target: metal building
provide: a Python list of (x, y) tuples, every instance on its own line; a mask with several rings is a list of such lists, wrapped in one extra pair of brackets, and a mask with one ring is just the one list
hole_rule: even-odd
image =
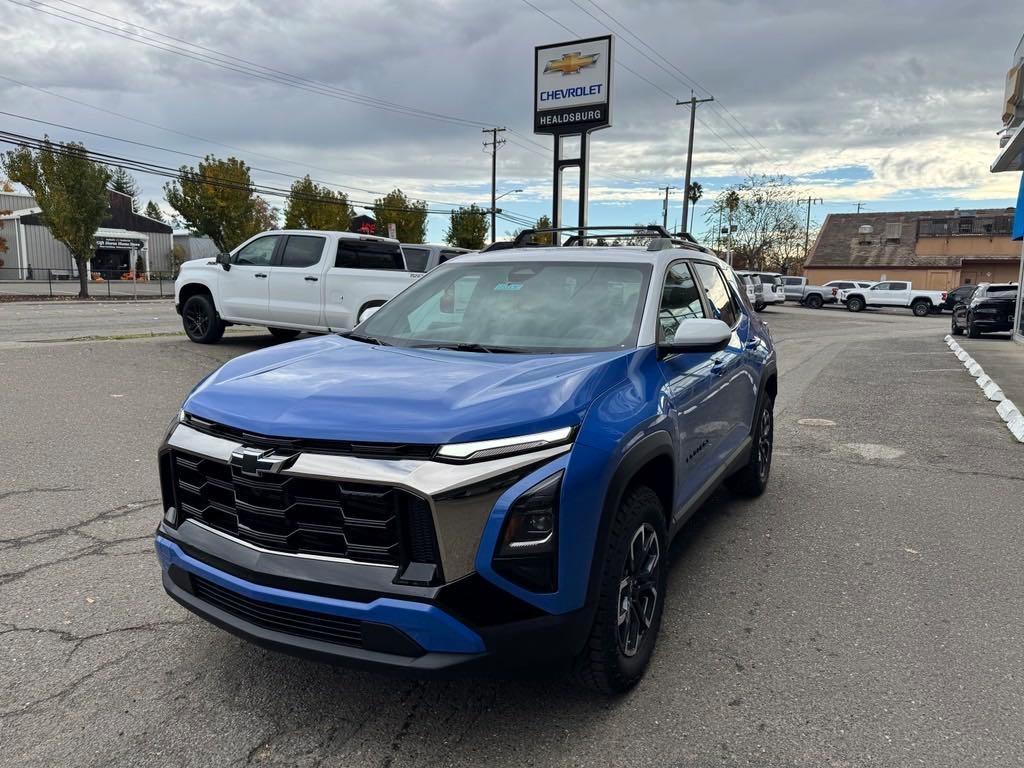
[[(171, 270), (170, 255), (173, 243), (171, 226), (132, 211), (130, 196), (110, 190), (110, 207), (108, 216), (96, 233), (96, 250), (89, 266), (89, 275), (100, 274), (106, 279), (119, 279), (121, 275), (132, 270), (140, 259), (144, 272), (166, 272)], [(0, 256), (4, 263), (0, 270), (0, 279), (45, 279), (49, 276), (77, 278), (77, 268), (66, 246), (54, 238), (45, 224), (35, 200), (29, 195), (0, 193), (0, 211), (11, 211), (0, 215), (0, 236), (6, 240), (7, 251)]]

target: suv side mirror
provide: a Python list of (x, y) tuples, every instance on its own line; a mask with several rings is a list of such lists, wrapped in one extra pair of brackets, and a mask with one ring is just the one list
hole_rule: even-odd
[(223, 267), (225, 271), (229, 271), (231, 267), (231, 255), (228, 253), (219, 253), (216, 257), (215, 261)]
[(684, 319), (679, 325), (672, 340), (659, 344), (659, 351), (665, 354), (672, 354), (688, 352), (717, 352), (726, 347), (732, 336), (732, 330), (723, 321), (715, 319)]

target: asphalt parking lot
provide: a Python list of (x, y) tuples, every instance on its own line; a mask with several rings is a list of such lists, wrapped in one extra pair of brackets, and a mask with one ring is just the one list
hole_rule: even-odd
[[(1024, 764), (1024, 575), (1019, 562), (1024, 543), (1024, 453), (943, 342), (949, 315), (916, 319), (907, 312), (819, 312), (786, 306), (765, 312), (779, 343), (780, 374), (775, 463), (769, 493), (753, 503), (720, 493), (697, 515), (674, 547), (663, 630), (650, 673), (623, 699), (602, 699), (559, 680), (492, 679), (427, 682), (332, 668), (262, 651), (187, 614), (163, 594), (151, 535), (160, 515), (154, 450), (183, 397), (200, 377), (232, 356), (273, 343), (266, 333), (240, 331), (213, 348), (194, 345), (179, 336), (60, 343), (59, 338), (105, 335), (102, 308), (49, 320), (11, 304), (0, 310), (0, 552), (0, 766), (480, 766), (1008, 766)], [(119, 321), (137, 333), (178, 331), (173, 308), (145, 306)]]

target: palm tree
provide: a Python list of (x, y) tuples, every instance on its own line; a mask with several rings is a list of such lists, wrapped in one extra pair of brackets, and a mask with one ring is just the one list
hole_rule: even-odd
[(687, 196), (691, 204), (690, 211), (690, 222), (687, 223), (686, 230), (691, 232), (692, 228), (692, 221), (697, 202), (703, 197), (703, 190), (702, 185), (698, 182), (691, 182), (687, 192)]

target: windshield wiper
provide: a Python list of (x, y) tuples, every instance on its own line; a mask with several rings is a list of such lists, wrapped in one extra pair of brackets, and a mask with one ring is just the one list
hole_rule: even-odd
[(450, 350), (468, 352), (495, 353), (521, 353), (522, 350), (510, 347), (490, 346), (486, 346), (478, 343), (466, 342), (464, 343), (434, 343), (418, 345), (413, 345), (412, 348), (422, 348)]
[(341, 333), (342, 337), (362, 342), (383, 346), (392, 346), (387, 342), (383, 341), (375, 337), (360, 334), (350, 333)]

